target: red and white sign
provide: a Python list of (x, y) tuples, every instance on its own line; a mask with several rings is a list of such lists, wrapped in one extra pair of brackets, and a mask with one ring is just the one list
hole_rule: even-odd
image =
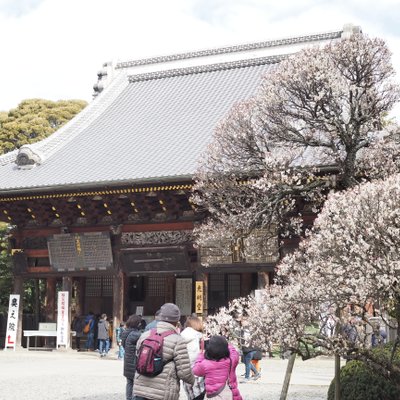
[(15, 350), (16, 346), (17, 331), (18, 325), (18, 318), (20, 299), (20, 295), (15, 294), (11, 294), (10, 297), (8, 314), (7, 327), (5, 341), (5, 345), (4, 349), (11, 348)]
[(58, 305), (57, 328), (57, 347), (62, 346), (69, 347), (69, 330), (68, 313), (69, 307), (68, 303), (69, 299), (69, 291), (59, 291), (58, 294)]

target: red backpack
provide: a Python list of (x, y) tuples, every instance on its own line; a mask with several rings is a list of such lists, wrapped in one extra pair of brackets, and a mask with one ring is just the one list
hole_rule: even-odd
[(143, 340), (138, 350), (136, 364), (136, 370), (139, 374), (151, 377), (159, 375), (162, 371), (164, 366), (171, 360), (165, 362), (162, 355), (163, 353), (163, 344), (164, 338), (168, 336), (177, 333), (173, 330), (162, 333), (157, 333), (156, 328), (150, 330), (150, 334)]

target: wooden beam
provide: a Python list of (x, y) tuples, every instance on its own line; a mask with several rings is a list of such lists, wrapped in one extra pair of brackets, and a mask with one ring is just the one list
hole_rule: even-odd
[(43, 266), (39, 267), (28, 267), (27, 270), (28, 273), (48, 273), (52, 272), (52, 270), (50, 266)]
[(128, 224), (122, 226), (122, 232), (134, 232), (157, 231), (180, 230), (191, 230), (195, 227), (193, 221), (185, 221), (181, 222), (162, 223), (156, 224), (136, 224), (138, 225)]
[(27, 256), (28, 257), (36, 258), (45, 257), (49, 257), (49, 254), (48, 249), (24, 249), (25, 253)]

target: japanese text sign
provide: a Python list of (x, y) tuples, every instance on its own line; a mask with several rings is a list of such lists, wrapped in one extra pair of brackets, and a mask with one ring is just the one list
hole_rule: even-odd
[(203, 286), (205, 284), (201, 281), (196, 281), (195, 299), (195, 303), (196, 313), (198, 314), (202, 314), (203, 312)]
[(69, 306), (68, 300), (69, 291), (59, 291), (58, 294), (58, 305), (57, 328), (57, 348), (62, 345), (67, 347), (69, 345), (68, 341), (69, 337), (69, 324), (68, 320)]
[(8, 314), (7, 327), (5, 341), (5, 349), (11, 347), (15, 350), (17, 334), (18, 322), (19, 307), (20, 299), (20, 295), (15, 294), (11, 294), (10, 297)]

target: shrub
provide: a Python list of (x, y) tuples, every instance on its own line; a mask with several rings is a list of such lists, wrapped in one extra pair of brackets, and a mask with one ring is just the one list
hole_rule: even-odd
[[(360, 361), (350, 361), (340, 370), (341, 390), (341, 400), (400, 400), (400, 389), (397, 387), (390, 381), (375, 372), (364, 363)], [(328, 391), (328, 400), (334, 400), (335, 385), (333, 379)]]

